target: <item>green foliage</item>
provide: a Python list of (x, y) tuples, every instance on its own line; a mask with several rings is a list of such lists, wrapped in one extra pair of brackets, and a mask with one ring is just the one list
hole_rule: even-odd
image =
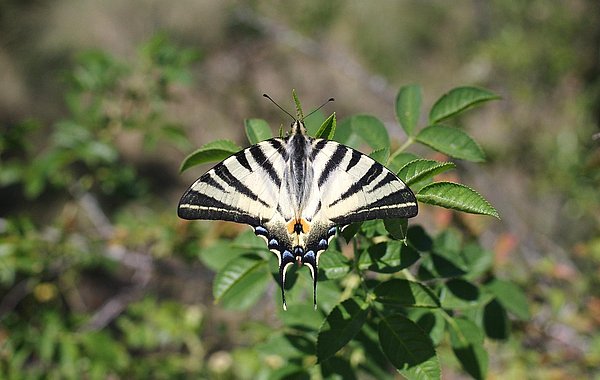
[(398, 93), (396, 99), (396, 116), (401, 126), (408, 136), (413, 136), (419, 119), (422, 100), (422, 92), (420, 86), (417, 85), (403, 86)]
[[(180, 173), (196, 165), (206, 163), (217, 161), (220, 161), (235, 153), (241, 149), (238, 145), (228, 140), (218, 140), (206, 144), (189, 155), (182, 163), (180, 167)], [(258, 134), (253, 132), (249, 137), (258, 138)]]
[[(271, 352), (289, 365), (278, 369), (270, 376), (308, 376), (315, 368), (307, 363), (306, 357), (314, 357), (323, 375), (365, 372), (376, 378), (384, 376), (390, 363), (403, 375), (409, 378), (436, 379), (441, 373), (436, 347), (443, 343), (445, 332), (450, 336), (448, 343), (465, 371), (475, 378), (484, 378), (487, 370), (487, 355), (483, 346), (485, 334), (492, 339), (505, 339), (508, 325), (507, 310), (520, 320), (528, 317), (526, 303), (520, 290), (507, 282), (491, 278), (491, 255), (475, 242), (463, 243), (462, 235), (455, 230), (444, 230), (434, 239), (420, 226), (409, 226), (405, 219), (371, 221), (350, 225), (341, 233), (347, 242), (353, 239), (350, 256), (341, 241), (335, 241), (320, 258), (318, 311), (314, 312), (297, 298), (307, 298), (305, 290), (311, 288), (306, 274), (293, 268), (288, 275), (288, 311), (280, 315), (286, 326), (285, 332), (271, 337), (267, 342)], [(396, 115), (408, 137), (407, 142), (392, 153), (388, 133), (382, 122), (370, 115), (350, 116), (336, 126), (334, 114), (325, 120), (316, 133), (317, 137), (331, 138), (357, 147), (365, 143), (373, 149), (370, 156), (396, 170), (399, 176), (416, 189), (419, 202), (464, 212), (499, 217), (497, 211), (478, 193), (465, 185), (435, 180), (437, 175), (456, 168), (455, 163), (422, 158), (404, 150), (416, 141), (455, 158), (482, 161), (486, 158), (478, 144), (465, 132), (456, 128), (434, 124), (418, 128), (422, 89), (414, 85), (400, 89), (396, 101)], [(245, 243), (234, 242), (230, 245), (218, 242), (199, 256), (204, 263), (217, 271), (213, 287), (214, 299), (224, 307), (236, 310), (247, 309), (256, 303), (276, 272), (273, 259), (260, 240), (249, 232), (242, 235)], [(486, 90), (463, 87), (451, 91), (437, 101), (429, 116), (433, 124), (497, 97)], [(270, 136), (267, 124), (254, 118), (245, 122), (250, 144)], [(214, 156), (197, 153), (207, 151), (205, 146), (184, 160), (187, 169), (192, 159), (205, 162)], [(352, 359), (358, 351), (364, 356), (361, 362)], [(302, 108), (294, 91), (297, 110)], [(230, 143), (232, 149), (223, 156), (239, 149)]]
[(398, 171), (398, 175), (408, 186), (425, 180), (449, 170), (456, 168), (455, 164), (451, 162), (439, 162), (434, 160), (422, 159), (416, 159), (409, 162)]
[(436, 182), (421, 188), (417, 194), (417, 199), (422, 202), (444, 207), (452, 209), (477, 214), (489, 215), (499, 218), (497, 211), (482, 196), (472, 189), (464, 185), (450, 182)]
[(334, 112), (330, 117), (325, 120), (315, 135), (315, 137), (320, 138), (329, 139), (333, 139), (335, 134), (336, 128), (336, 117)]
[(455, 158), (477, 162), (481, 162), (485, 160), (485, 156), (482, 150), (476, 142), (466, 133), (456, 128), (449, 127), (438, 125), (431, 125), (420, 131), (416, 138), (418, 142), (425, 144), (440, 152)]
[[(517, 287), (493, 276), (491, 254), (453, 229), (443, 230), (435, 237), (404, 219), (376, 220), (347, 226), (340, 234), (350, 246), (337, 238), (320, 258), (318, 311), (306, 302), (312, 287), (307, 271), (293, 268), (288, 272), (288, 311), (275, 314), (283, 327), (273, 332), (272, 322), (247, 321), (241, 328), (253, 350), (237, 346), (230, 352), (204, 357), (221, 346), (203, 341), (203, 308), (144, 295), (146, 277), (167, 263), (161, 260), (176, 251), (190, 263), (197, 259), (216, 273), (211, 292), (218, 307), (242, 312), (255, 306), (275, 284), (277, 269), (274, 257), (250, 230), (230, 240), (218, 238), (198, 250), (196, 223), (175, 223), (171, 205), (165, 214), (121, 206), (112, 217), (118, 223), (112, 226), (100, 208), (98, 197), (118, 195), (155, 205), (156, 200), (144, 197), (146, 185), (134, 166), (126, 164), (114, 142), (125, 132), (140, 131), (146, 148), (166, 143), (183, 150), (191, 147), (181, 128), (164, 119), (164, 110), (170, 100), (170, 86), (189, 80), (187, 65), (197, 56), (195, 52), (180, 50), (160, 35), (142, 47), (136, 64), (123, 63), (100, 51), (81, 55), (70, 79), (67, 95), (68, 117), (52, 126), (43, 150), (34, 150), (29, 141), (44, 128), (31, 120), (0, 139), (3, 162), (0, 177), (2, 185), (19, 185), (33, 199), (57, 190), (71, 195), (72, 206), (89, 217), (83, 222), (69, 208), (45, 230), (26, 217), (7, 219), (0, 228), (0, 271), (2, 331), (10, 332), (2, 347), (0, 370), (10, 378), (110, 378), (224, 377), (263, 378), (360, 377), (391, 378), (390, 365), (406, 378), (440, 378), (439, 345), (449, 345), (466, 372), (477, 379), (486, 376), (488, 356), (483, 346), (485, 338), (506, 340), (509, 329), (509, 316), (522, 320), (529, 317), (526, 300)], [(339, 141), (358, 148), (371, 147), (370, 156), (394, 170), (414, 189), (420, 202), (455, 210), (498, 217), (496, 210), (478, 193), (464, 185), (437, 180), (437, 176), (457, 167), (453, 162), (432, 160), (405, 151), (416, 142), (454, 158), (481, 161), (485, 158), (481, 149), (465, 131), (437, 123), (496, 96), (484, 90), (465, 88), (451, 91), (435, 104), (430, 125), (420, 127), (421, 87), (414, 85), (400, 89), (396, 101), (396, 116), (408, 139), (394, 149), (384, 124), (372, 115), (349, 116), (338, 124), (334, 113), (319, 126), (312, 119), (306, 121), (315, 136)], [(105, 282), (113, 283), (126, 267), (135, 282), (94, 310), (78, 304), (84, 272), (93, 273)], [(183, 160), (181, 172), (199, 164), (219, 161), (242, 149), (229, 140), (206, 143)], [(273, 136), (266, 121), (251, 118), (245, 122), (245, 132), (251, 145)], [(234, 360), (224, 372), (217, 363)], [(302, 108), (294, 91), (297, 112), (302, 117)], [(275, 292), (275, 304), (280, 308), (279, 292)]]
[(264, 120), (258, 119), (248, 119), (244, 121), (246, 135), (250, 144), (255, 144), (261, 141), (268, 139), (272, 137), (272, 133), (268, 124)]
[[(145, 148), (152, 148), (159, 143), (187, 151), (191, 146), (182, 128), (166, 120), (164, 110), (171, 100), (172, 86), (189, 83), (188, 65), (198, 57), (196, 52), (180, 49), (160, 34), (142, 46), (134, 62), (119, 62), (108, 54), (97, 51), (80, 54), (67, 78), (65, 98), (68, 113), (64, 119), (46, 127), (34, 120), (28, 120), (0, 134), (0, 185), (22, 190), (26, 198), (20, 201), (19, 214), (0, 217), (0, 374), (7, 379), (31, 379), (171, 378), (203, 373), (205, 365), (195, 359), (205, 353), (200, 337), (203, 310), (199, 307), (146, 297), (145, 285), (155, 260), (177, 251), (186, 252), (190, 245), (177, 236), (172, 209), (165, 213), (147, 206), (145, 214), (120, 206), (124, 198), (144, 204), (157, 204), (148, 197), (146, 178), (139, 174), (136, 167), (123, 158), (116, 142), (129, 132), (141, 136)], [(114, 208), (121, 211), (107, 216), (100, 202), (109, 198)], [(98, 305), (85, 303), (88, 298)]]
[(67, 78), (69, 86), (65, 97), (69, 117), (54, 124), (45, 140), (45, 146), (36, 152), (30, 151), (31, 132), (39, 128), (35, 123), (27, 122), (17, 128), (15, 133), (2, 138), (0, 145), (7, 157), (23, 150), (27, 155), (26, 160), (16, 159), (3, 162), (0, 177), (3, 184), (22, 183), (26, 195), (30, 198), (37, 198), (48, 187), (61, 191), (85, 191), (98, 188), (103, 194), (133, 197), (145, 193), (146, 184), (138, 179), (133, 165), (123, 163), (115, 143), (124, 132), (143, 131), (143, 143), (146, 148), (154, 148), (161, 138), (182, 149), (189, 149), (190, 144), (182, 128), (164, 119), (164, 109), (171, 96), (168, 90), (175, 82), (190, 83), (186, 66), (198, 57), (196, 52), (189, 50), (182, 50), (173, 45), (163, 36), (158, 35), (142, 46), (135, 64), (129, 65), (117, 61), (106, 53), (95, 51), (80, 54), (77, 60), (78, 64)]
[(480, 103), (501, 98), (499, 96), (487, 90), (473, 87), (459, 87), (452, 90), (440, 97), (432, 107), (429, 114), (429, 124), (436, 124), (446, 119), (454, 116)]
[(362, 142), (366, 142), (373, 150), (390, 147), (390, 140), (387, 130), (382, 122), (373, 116), (369, 115), (356, 115), (345, 119), (340, 122), (336, 130), (335, 140), (350, 146), (358, 148)]

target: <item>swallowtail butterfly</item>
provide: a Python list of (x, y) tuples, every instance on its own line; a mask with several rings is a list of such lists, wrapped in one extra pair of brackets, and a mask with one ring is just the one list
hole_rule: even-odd
[(313, 282), (313, 301), (316, 309), (316, 291), (319, 256), (326, 250), (338, 227), (343, 228), (351, 223), (383, 218), (409, 218), (417, 215), (418, 209), (415, 195), (395, 174), (370, 157), (337, 142), (309, 136), (299, 109), (299, 115), (291, 125), (291, 129), (286, 138), (273, 138), (260, 142), (234, 154), (218, 164), (194, 182), (181, 198), (178, 208), (178, 216), (184, 219), (222, 220), (248, 224), (253, 228), (256, 235), (264, 239), (269, 248), (277, 257), (279, 264), (279, 275), (284, 310), (286, 309), (285, 294), (285, 279), (288, 268), (296, 262), (308, 266)]

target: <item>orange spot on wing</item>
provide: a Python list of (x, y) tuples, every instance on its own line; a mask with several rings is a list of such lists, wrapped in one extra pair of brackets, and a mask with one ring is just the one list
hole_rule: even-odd
[(303, 218), (301, 218), (300, 222), (302, 226), (303, 231), (305, 234), (309, 232), (310, 228), (310, 224)]
[(296, 224), (300, 224), (302, 227), (302, 231), (304, 234), (308, 233), (311, 227), (310, 223), (303, 218), (299, 219), (301, 220), (297, 220), (293, 219), (288, 222), (286, 226), (287, 230), (290, 235), (294, 233), (295, 233), (295, 228)]
[(287, 223), (286, 228), (287, 226), (287, 230), (290, 235), (294, 233), (294, 229), (296, 222), (296, 220), (292, 219), (291, 221)]

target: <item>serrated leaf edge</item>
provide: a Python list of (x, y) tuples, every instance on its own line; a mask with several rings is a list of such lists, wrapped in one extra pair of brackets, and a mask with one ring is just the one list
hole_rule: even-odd
[[(421, 158), (419, 158), (408, 162), (404, 165), (401, 168), (397, 173), (399, 175), (408, 165), (415, 164), (418, 162), (434, 162), (438, 164), (424, 171), (423, 171), (418, 175), (409, 180), (402, 179), (408, 185), (413, 184), (434, 176), (443, 172), (456, 168), (456, 164), (452, 162), (447, 161), (443, 162)], [(443, 168), (448, 167), (448, 169), (441, 171), (437, 171), (437, 169)], [(435, 174), (428, 175), (433, 172)]]
[(416, 195), (418, 199), (420, 194), (422, 197), (427, 196), (432, 196), (427, 194), (423, 195), (422, 193), (423, 191), (432, 187), (437, 186), (441, 184), (448, 184), (459, 187), (465, 188), (471, 191), (480, 197), (485, 203), (493, 212), (489, 213), (483, 212), (473, 212), (460, 209), (456, 208), (452, 208), (440, 205), (440, 204), (428, 202), (423, 200), (419, 200), (419, 201), (437, 206), (455, 210), (468, 213), (481, 215), (485, 215), (492, 216), (498, 219), (501, 219), (497, 211), (480, 193), (473, 189), (465, 185), (453, 182), (445, 181), (440, 181), (429, 184), (420, 189)]
[[(502, 99), (502, 97), (484, 88), (475, 86), (459, 86), (461, 87), (456, 87), (443, 94), (442, 96), (438, 98), (431, 108), (428, 116), (428, 120), (430, 124), (438, 123), (442, 121), (457, 115), (484, 102), (495, 100)], [(491, 94), (487, 97), (468, 104), (457, 110), (440, 118), (434, 120), (430, 117), (432, 112), (440, 102), (448, 96), (453, 92), (463, 89), (474, 89)]]
[[(470, 135), (461, 129), (456, 127), (443, 124), (431, 124), (422, 129), (415, 137), (416, 141), (429, 147), (434, 150), (454, 158), (474, 162), (485, 162), (486, 158), (485, 152), (479, 143)], [(454, 130), (461, 133), (474, 143), (482, 158), (475, 160), (457, 156), (440, 150), (429, 143), (420, 139), (419, 140), (419, 135), (425, 130), (432, 127), (438, 127), (450, 129)]]

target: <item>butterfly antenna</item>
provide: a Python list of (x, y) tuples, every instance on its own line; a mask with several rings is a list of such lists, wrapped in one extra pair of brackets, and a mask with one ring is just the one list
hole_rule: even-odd
[(288, 115), (295, 121), (296, 119), (293, 115), (282, 107), (269, 96), (268, 94), (264, 93), (263, 96), (269, 100), (282, 111)]
[(330, 98), (325, 102), (322, 104), (317, 108), (312, 111), (307, 115), (304, 117), (306, 118), (310, 116), (322, 108), (327, 104), (330, 102), (332, 102), (336, 100), (332, 97), (333, 98)]

